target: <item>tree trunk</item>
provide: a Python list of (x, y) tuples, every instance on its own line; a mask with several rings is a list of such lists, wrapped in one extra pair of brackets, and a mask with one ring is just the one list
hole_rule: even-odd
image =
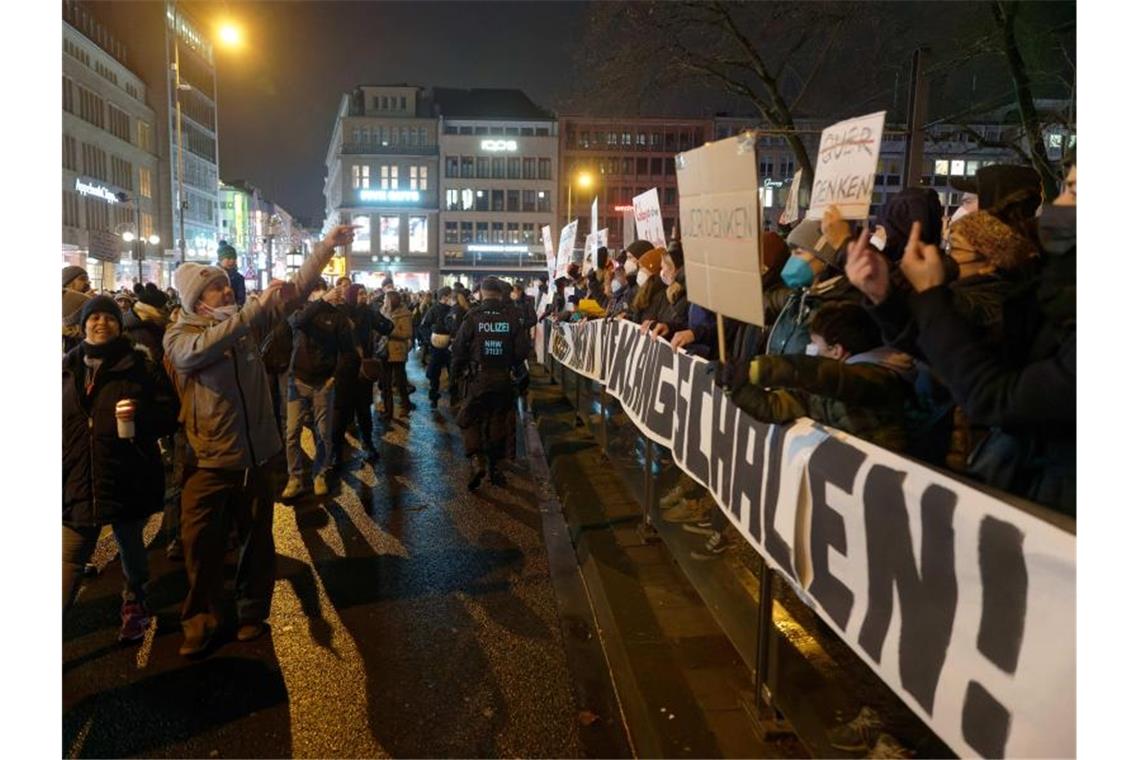
[(997, 1), (992, 4), (991, 8), (999, 28), (1002, 33), (1005, 56), (1014, 82), (1020, 117), (1030, 148), (1030, 155), (1035, 169), (1041, 177), (1045, 201), (1052, 201), (1057, 195), (1058, 191), (1054, 168), (1048, 157), (1044, 143), (1040, 120), (1033, 98), (1024, 62), (1017, 44), (1014, 25), (1014, 12), (1004, 3)]

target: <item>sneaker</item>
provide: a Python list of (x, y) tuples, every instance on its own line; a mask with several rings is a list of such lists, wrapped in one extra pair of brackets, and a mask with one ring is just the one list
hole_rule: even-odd
[(314, 485), (313, 487), (314, 495), (318, 496), (324, 496), (328, 494), (329, 490), (325, 474), (318, 474), (314, 479)]
[(693, 521), (682, 525), (682, 529), (688, 532), (699, 535), (710, 536), (718, 532), (711, 526), (711, 523), (707, 523), (703, 525), (698, 521)]
[(262, 635), (267, 630), (267, 626), (261, 621), (250, 623), (246, 623), (239, 626), (236, 633), (236, 639), (240, 642), (248, 642), (256, 639)]
[(872, 746), (871, 741), (882, 729), (883, 723), (878, 713), (869, 707), (863, 706), (856, 717), (844, 724), (828, 731), (827, 736), (832, 747), (840, 750), (853, 752), (866, 751)]
[(165, 553), (168, 560), (177, 562), (182, 561), (184, 557), (182, 544), (180, 540), (176, 538), (171, 541), (166, 548)]
[(287, 484), (281, 495), (281, 499), (291, 499), (300, 495), (304, 489), (303, 481), (298, 477), (294, 477), (290, 476), (288, 480)]
[(214, 633), (214, 629), (208, 629), (199, 635), (186, 635), (179, 649), (179, 656), (192, 657), (203, 654), (210, 646), (212, 642)]
[(135, 601), (123, 603), (121, 609), (121, 626), (118, 636), (119, 642), (137, 642), (143, 639), (150, 624), (151, 618), (143, 603)]
[(891, 735), (881, 732), (875, 744), (865, 757), (868, 758), (880, 758), (884, 759), (903, 758), (913, 758), (914, 754)]
[(689, 554), (695, 559), (701, 560), (714, 558), (724, 553), (727, 549), (729, 545), (727, 537), (722, 533), (718, 531), (713, 531), (706, 542), (702, 550), (697, 551), (693, 551)]
[(671, 523), (695, 523), (705, 517), (708, 512), (707, 508), (695, 499), (686, 499), (662, 512), (662, 516), (665, 521)]

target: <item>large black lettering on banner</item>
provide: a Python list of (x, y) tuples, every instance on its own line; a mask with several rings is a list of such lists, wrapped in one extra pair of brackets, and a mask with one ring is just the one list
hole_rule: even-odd
[(1011, 503), (869, 443), (803, 419), (789, 425), (769, 425), (745, 415), (713, 381), (709, 363), (684, 353), (674, 353), (666, 342), (638, 332), (631, 322), (547, 325), (551, 355), (566, 366), (604, 383), (642, 433), (671, 450), (677, 464), (711, 492), (721, 509), (763, 559), (815, 605), (822, 618), (959, 756), (1075, 756), (1075, 527), (1050, 523)]

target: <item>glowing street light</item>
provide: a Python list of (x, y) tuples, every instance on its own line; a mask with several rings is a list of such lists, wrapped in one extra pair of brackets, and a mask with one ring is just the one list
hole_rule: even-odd
[[(582, 190), (586, 190), (593, 186), (594, 177), (587, 171), (580, 171), (576, 178), (577, 184)], [(572, 211), (572, 195), (573, 183), (568, 183), (567, 218), (567, 225), (571, 221)]]
[(162, 241), (159, 236), (155, 234), (149, 235), (148, 241), (151, 245), (156, 246)]
[(577, 178), (578, 186), (582, 189), (589, 189), (593, 183), (593, 176), (587, 172), (580, 172)]
[(218, 39), (226, 46), (232, 48), (237, 48), (241, 46), (242, 42), (242, 34), (240, 28), (229, 22), (223, 22), (218, 29)]

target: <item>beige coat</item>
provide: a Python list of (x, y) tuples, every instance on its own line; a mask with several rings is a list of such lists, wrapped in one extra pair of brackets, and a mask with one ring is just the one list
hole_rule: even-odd
[(402, 305), (390, 314), (390, 318), (394, 325), (394, 329), (388, 337), (387, 349), (389, 362), (405, 362), (408, 357), (411, 339), (413, 334), (412, 321), (412, 313)]

